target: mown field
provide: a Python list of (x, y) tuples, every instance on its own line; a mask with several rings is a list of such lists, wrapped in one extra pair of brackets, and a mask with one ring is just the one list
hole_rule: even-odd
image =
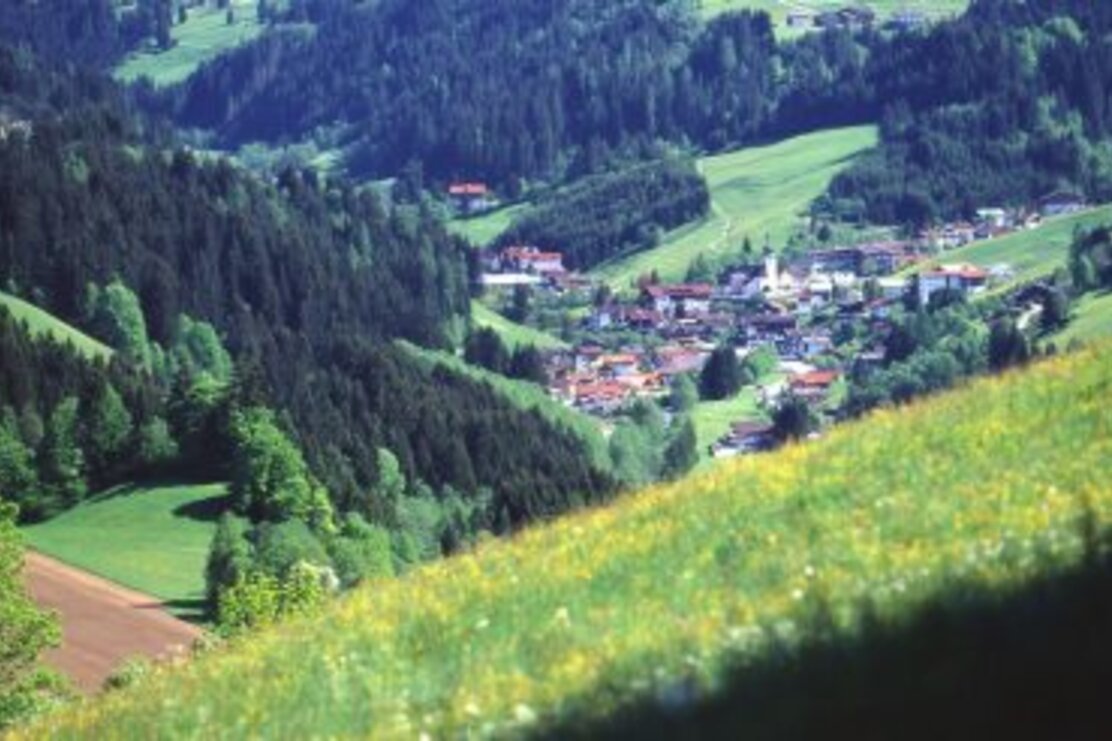
[(612, 463), (608, 451), (608, 445), (599, 425), (593, 418), (574, 410), (551, 398), (546, 390), (535, 384), (506, 377), (467, 363), (453, 355), (444, 352), (425, 349), (406, 342), (397, 343), (414, 357), (431, 366), (443, 366), (471, 378), (489, 384), (500, 394), (521, 409), (536, 411), (552, 422), (574, 432), (583, 442), (594, 464), (602, 470), (612, 470)]
[(493, 329), (507, 346), (512, 349), (524, 345), (533, 345), (540, 349), (553, 349), (566, 347), (567, 343), (550, 334), (537, 329), (516, 323), (505, 317), (478, 301), (471, 301), (471, 313), (474, 324), (479, 327)]
[(121, 584), (165, 600), (171, 612), (188, 616), (196, 613), (205, 591), (204, 569), (217, 520), (225, 505), (226, 486), (222, 484), (192, 485), (123, 486), (107, 491), (44, 523), (25, 528), (24, 532), (31, 547), (43, 553)]
[(1107, 338), (1112, 338), (1112, 293), (1091, 293), (1081, 297), (1071, 308), (1071, 318), (1069, 324), (1060, 331), (1047, 338), (1047, 342), (1052, 341), (1063, 350), (1071, 341), (1076, 340), (1084, 342), (1098, 341)]
[(184, 81), (202, 64), (225, 52), (250, 41), (260, 34), (264, 28), (257, 22), (257, 0), (231, 0), (230, 4), (234, 11), (234, 24), (228, 25), (225, 11), (217, 8), (191, 8), (186, 23), (172, 26), (171, 34), (176, 45), (165, 51), (142, 50), (133, 53), (115, 69), (115, 77), (125, 83), (147, 76), (157, 87), (168, 86)]
[(760, 250), (768, 239), (774, 248), (781, 248), (789, 237), (804, 224), (804, 217), (811, 202), (823, 193), (834, 176), (848, 165), (854, 156), (874, 146), (878, 140), (875, 127), (863, 126), (823, 131), (805, 135), (767, 146), (748, 148), (700, 159), (699, 166), (707, 180), (712, 196), (711, 214), (700, 222), (682, 227), (666, 235), (659, 247), (599, 266), (592, 273), (618, 288), (628, 288), (638, 277), (655, 269), (665, 280), (682, 279), (691, 263), (701, 254), (714, 263), (739, 254), (745, 237), (749, 237), (755, 250)]
[(50, 337), (61, 343), (71, 342), (77, 350), (90, 359), (109, 359), (113, 352), (111, 348), (50, 314), (27, 302), (13, 296), (0, 292), (0, 306), (4, 307), (18, 320), (26, 322), (32, 334), (39, 337)]
[[(830, 642), (897, 625), (960, 585), (962, 595), (991, 594), (1038, 580), (1082, 562), (1095, 546), (1095, 534), (1112, 523), (1112, 489), (1106, 483), (1112, 457), (1112, 353), (1107, 346), (994, 379), (904, 409), (884, 411), (837, 429), (822, 441), (716, 466), (704, 474), (663, 486), (419, 569), (403, 579), (372, 584), (330, 607), (325, 615), (274, 629), (47, 720), (29, 734), (57, 738), (243, 737), (435, 737), (502, 736), (603, 717), (641, 703), (671, 716), (758, 664), (786, 667), (791, 650), (816, 635)], [(942, 692), (977, 644), (956, 640), (938, 660), (936, 675), (908, 679), (918, 692)], [(865, 697), (849, 697), (860, 718), (890, 722), (888, 739), (909, 730), (895, 706), (878, 719)], [(790, 707), (791, 697), (774, 695), (754, 708)], [(1017, 631), (1013, 642), (1030, 646), (1037, 637)], [(1013, 614), (1012, 630), (1021, 630), (1025, 617)]]

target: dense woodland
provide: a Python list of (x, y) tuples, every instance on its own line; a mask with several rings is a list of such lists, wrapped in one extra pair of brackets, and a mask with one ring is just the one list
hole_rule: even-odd
[[(400, 336), (428, 346), (446, 346), (463, 335), (470, 300), (466, 245), (446, 233), (434, 215), (418, 207), (389, 208), (371, 194), (320, 180), (310, 172), (287, 171), (271, 183), (258, 181), (222, 161), (206, 161), (184, 151), (141, 149), (128, 135), (130, 119), (107, 104), (100, 114), (34, 120), (32, 135), (15, 134), (0, 144), (0, 286), (96, 333), (88, 309), (96, 288), (118, 281), (137, 295), (148, 343), (171, 348), (183, 313), (214, 325), (256, 399), (275, 407), (340, 512), (369, 493), (378, 479), (378, 450), (392, 450), (408, 480), (473, 496), (484, 488), (493, 494), (489, 509), (508, 526), (559, 512), (612, 491), (611, 478), (586, 463), (580, 440), (536, 415), (519, 411), (486, 386), (448, 373), (422, 369), (384, 341)], [(155, 361), (141, 352), (131, 358), (154, 373)], [(41, 372), (32, 365), (17, 370), (25, 375)]]
[(541, 195), (524, 217), (516, 221), (498, 240), (497, 245), (525, 244), (561, 251), (568, 269), (585, 270), (609, 259), (657, 245), (663, 232), (704, 216), (709, 208), (709, 194), (705, 181), (690, 162), (663, 160), (631, 167), (618, 172), (587, 177), (564, 189)]

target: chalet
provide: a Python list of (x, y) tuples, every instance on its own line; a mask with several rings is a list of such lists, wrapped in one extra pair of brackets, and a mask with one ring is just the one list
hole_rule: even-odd
[(608, 414), (617, 411), (630, 399), (631, 391), (628, 387), (614, 381), (599, 381), (578, 384), (571, 387), (570, 391), (574, 405), (586, 411), (599, 414)]
[(562, 252), (543, 251), (538, 248), (529, 246), (511, 246), (503, 250), (500, 255), (500, 262), (504, 270), (538, 275), (561, 274), (565, 272)]
[(861, 261), (858, 267), (858, 275), (890, 275), (914, 263), (919, 259), (919, 255), (911, 243), (903, 241), (885, 241), (860, 245)]
[(663, 375), (658, 372), (648, 372), (646, 373), (633, 373), (615, 378), (617, 382), (626, 387), (635, 395), (639, 396), (660, 394), (666, 389)]
[(921, 273), (917, 278), (917, 292), (921, 307), (929, 305), (931, 296), (937, 292), (949, 290), (965, 294), (981, 290), (985, 287), (988, 277), (988, 272), (978, 267), (968, 264), (949, 264)]
[(714, 289), (712, 285), (703, 283), (696, 284), (648, 285), (642, 290), (642, 301), (665, 317), (706, 315), (709, 311)]
[(581, 372), (593, 369), (597, 364), (599, 359), (605, 352), (603, 348), (597, 345), (584, 345), (579, 347), (575, 350), (574, 361), (575, 368)]
[(790, 315), (770, 314), (763, 314), (750, 317), (745, 320), (743, 327), (747, 344), (758, 344), (780, 340), (793, 335), (797, 332), (799, 324), (798, 318)]
[(977, 210), (976, 214), (978, 224), (991, 229), (1005, 228), (1012, 224), (1012, 218), (1008, 211), (1002, 208), (982, 208)]
[(730, 432), (710, 448), (711, 455), (716, 458), (722, 458), (771, 450), (776, 446), (775, 430), (771, 424), (760, 422), (739, 422), (732, 425)]
[(793, 376), (788, 383), (793, 395), (808, 402), (820, 403), (826, 399), (833, 385), (841, 376), (840, 372), (835, 370), (817, 370)]
[(473, 215), (497, 207), (498, 201), (486, 184), (481, 182), (459, 182), (448, 185), (448, 196), (456, 212), (461, 215)]
[(1051, 217), (1072, 214), (1084, 210), (1087, 206), (1085, 198), (1079, 194), (1063, 190), (1059, 190), (1040, 198), (1038, 204), (1040, 214), (1044, 217)]
[(876, 282), (881, 298), (887, 301), (896, 301), (902, 299), (907, 291), (909, 285), (907, 279), (896, 277), (878, 278)]

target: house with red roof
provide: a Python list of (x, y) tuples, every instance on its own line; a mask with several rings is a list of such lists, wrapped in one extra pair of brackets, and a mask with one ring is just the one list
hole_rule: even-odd
[(498, 201), (491, 189), (484, 182), (456, 182), (449, 185), (447, 192), (450, 200), (457, 213), (464, 215), (473, 215), (497, 207)]
[(954, 291), (964, 294), (983, 290), (987, 283), (989, 272), (972, 264), (946, 264), (920, 273), (917, 278), (917, 291), (921, 307), (929, 305), (931, 296), (940, 291)]

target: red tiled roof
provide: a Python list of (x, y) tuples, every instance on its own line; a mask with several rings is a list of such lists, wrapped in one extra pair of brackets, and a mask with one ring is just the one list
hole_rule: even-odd
[(924, 275), (935, 277), (959, 277), (966, 280), (986, 280), (988, 276), (988, 272), (974, 265), (964, 265), (943, 265), (933, 270), (927, 271)]
[(676, 299), (709, 299), (713, 293), (713, 286), (709, 284), (678, 284), (674, 285), (650, 285), (645, 290), (652, 298), (669, 297)]
[(840, 374), (838, 371), (830, 370), (822, 371), (820, 370), (796, 375), (791, 380), (791, 384), (793, 388), (823, 388), (829, 386), (839, 378)]
[(485, 183), (477, 182), (462, 182), (460, 183), (454, 183), (450, 185), (448, 191), (450, 195), (457, 196), (486, 196), (489, 192), (489, 188)]

